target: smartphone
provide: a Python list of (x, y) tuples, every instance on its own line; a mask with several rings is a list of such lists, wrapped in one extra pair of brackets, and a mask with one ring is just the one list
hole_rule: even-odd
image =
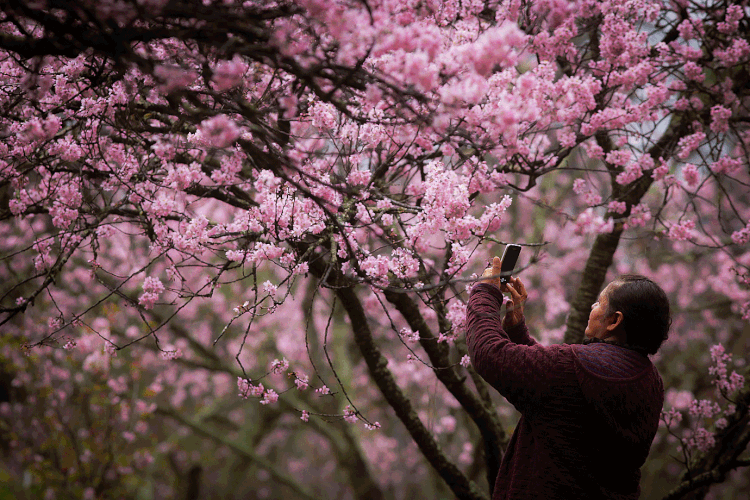
[(505, 247), (502, 257), (501, 274), (500, 283), (507, 283), (515, 267), (522, 247), (516, 244), (510, 244)]

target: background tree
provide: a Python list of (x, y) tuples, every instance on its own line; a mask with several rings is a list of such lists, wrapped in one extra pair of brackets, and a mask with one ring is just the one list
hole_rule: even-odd
[[(653, 276), (669, 293), (676, 310), (672, 338), (656, 360), (669, 389), (663, 427), (643, 476), (644, 497), (695, 498), (743, 487), (749, 437), (748, 386), (729, 361), (748, 348), (750, 242), (748, 172), (748, 8), (746, 2), (372, 2), (352, 1), (210, 2), (149, 0), (4, 2), (0, 21), (2, 133), (0, 179), (2, 359), (2, 441), (5, 469), (15, 494), (107, 498), (138, 490), (140, 495), (221, 498), (290, 494), (299, 497), (403, 498), (418, 495), (488, 498), (514, 415), (470, 368), (463, 341), (465, 289), (504, 240), (527, 244), (521, 273), (530, 288), (529, 321), (544, 342), (581, 342), (589, 309), (610, 273), (633, 271)], [(238, 473), (254, 479), (237, 486)]]

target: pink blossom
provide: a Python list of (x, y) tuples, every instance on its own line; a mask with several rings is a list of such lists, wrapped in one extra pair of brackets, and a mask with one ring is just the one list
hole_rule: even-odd
[(724, 66), (729, 67), (735, 66), (737, 64), (741, 61), (746, 61), (750, 55), (750, 44), (743, 38), (733, 38), (732, 43), (727, 49), (716, 49), (713, 54)]
[(632, 158), (632, 153), (627, 150), (615, 150), (608, 153), (605, 157), (605, 161), (613, 165), (620, 166), (624, 166), (628, 164)]
[(701, 66), (692, 61), (687, 61), (683, 66), (683, 70), (687, 79), (699, 82), (703, 82), (705, 79), (705, 75)]
[(279, 104), (283, 110), (282, 118), (289, 120), (294, 118), (297, 114), (298, 99), (296, 95), (292, 94), (291, 95), (283, 96), (279, 98)]
[(608, 211), (619, 214), (624, 214), (627, 209), (627, 203), (622, 201), (612, 200), (608, 205)]
[(750, 240), (750, 221), (745, 227), (739, 230), (732, 233), (731, 238), (734, 243), (738, 245), (742, 245), (747, 244)]
[(371, 175), (370, 171), (358, 170), (352, 170), (347, 177), (347, 181), (349, 185), (356, 186), (364, 186), (370, 181)]
[[(689, 19), (684, 19), (678, 26), (678, 30), (680, 37), (687, 41), (697, 37), (697, 33), (694, 27), (694, 22), (697, 20)], [(700, 22), (699, 20), (696, 21)]]
[(664, 179), (665, 177), (669, 172), (669, 168), (666, 164), (661, 164), (659, 167), (655, 168), (652, 172), (652, 178), (657, 181)]
[(576, 142), (576, 134), (572, 132), (566, 131), (558, 132), (558, 139), (561, 146), (566, 147), (571, 147), (575, 146)]
[(61, 229), (66, 229), (78, 218), (79, 214), (78, 210), (70, 208), (56, 200), (48, 211), (53, 218), (52, 222), (54, 226)]
[(331, 394), (331, 392), (329, 388), (325, 385), (322, 385), (322, 386), (316, 389), (315, 392), (320, 394), (323, 395), (327, 395)]
[(701, 452), (708, 452), (715, 443), (715, 436), (703, 427), (699, 427), (698, 429), (689, 433), (687, 441), (687, 447), (691, 449), (696, 449)]
[(193, 136), (196, 141), (202, 144), (219, 148), (224, 148), (232, 144), (241, 135), (242, 131), (229, 117), (223, 114), (219, 114), (202, 122), (198, 127), (197, 133)]
[(721, 392), (725, 394), (730, 394), (742, 388), (744, 384), (744, 377), (734, 371), (728, 376), (728, 364), (731, 360), (732, 356), (725, 352), (724, 348), (721, 344), (717, 344), (711, 347), (710, 352), (714, 365), (709, 368), (709, 373), (715, 377), (714, 383)]
[(668, 411), (662, 411), (660, 418), (665, 424), (668, 427), (679, 424), (682, 421), (683, 417), (682, 413), (678, 409), (673, 408)]
[(294, 382), (296, 386), (299, 391), (303, 391), (307, 389), (309, 386), (308, 380), (308, 376), (303, 374), (296, 374), (295, 372), (295, 378)]
[(88, 355), (84, 360), (83, 366), (84, 370), (96, 373), (105, 373), (109, 370), (111, 362), (111, 357), (105, 354), (103, 349), (96, 349)]
[(164, 180), (165, 184), (172, 188), (183, 190), (192, 185), (201, 183), (205, 178), (201, 169), (201, 165), (197, 162), (192, 162), (188, 165), (167, 163), (167, 175)]
[(625, 224), (625, 229), (637, 227), (645, 227), (646, 223), (651, 220), (651, 215), (650, 210), (647, 205), (643, 204), (639, 204), (631, 209), (631, 213), (627, 220)]
[(371, 278), (378, 279), (387, 279), (387, 276), (390, 269), (389, 260), (386, 256), (370, 256), (364, 259), (360, 264), (361, 269)]
[(713, 163), (709, 165), (712, 171), (718, 174), (725, 173), (730, 174), (735, 172), (740, 169), (742, 165), (742, 161), (736, 158), (722, 157), (720, 159)]
[(260, 402), (260, 404), (266, 405), (271, 404), (277, 402), (279, 397), (277, 393), (272, 389), (268, 389), (263, 393), (263, 398)]
[(309, 271), (308, 266), (310, 265), (306, 262), (303, 262), (296, 265), (295, 266), (293, 270), (293, 274), (307, 274)]
[(158, 299), (160, 294), (164, 292), (165, 289), (162, 283), (158, 278), (150, 277), (146, 277), (142, 285), (144, 292), (139, 298), (139, 304), (146, 309), (152, 309)]
[(443, 332), (440, 332), (438, 336), (437, 342), (440, 343), (445, 343), (450, 344), (456, 341), (457, 337), (456, 331), (452, 331), (447, 333)]
[(270, 281), (265, 281), (262, 286), (262, 288), (263, 292), (271, 296), (275, 296), (277, 292), (277, 286), (275, 285)]
[(153, 75), (159, 83), (158, 90), (166, 95), (189, 86), (193, 84), (198, 79), (198, 73), (192, 70), (187, 70), (176, 66), (164, 65), (157, 65), (154, 69)]
[(461, 366), (469, 368), (468, 367), (470, 366), (471, 362), (469, 355), (464, 355), (461, 360), (460, 362)]
[(608, 219), (605, 221), (603, 217), (596, 215), (592, 208), (588, 208), (578, 216), (575, 222), (575, 234), (597, 234), (611, 232), (613, 228), (614, 223), (612, 219)]
[(36, 118), (26, 123), (23, 133), (24, 138), (30, 141), (42, 141), (52, 138), (59, 130), (62, 123), (58, 115), (50, 114), (43, 120)]
[(695, 221), (689, 219), (684, 221), (672, 224), (668, 232), (668, 237), (673, 240), (678, 241), (684, 241), (689, 239), (694, 236)]
[(587, 155), (592, 159), (604, 159), (604, 153), (603, 149), (599, 145), (594, 142), (585, 142), (584, 145)]
[(143, 202), (144, 211), (158, 217), (164, 217), (170, 214), (176, 205), (174, 199), (166, 193), (162, 192), (157, 195), (157, 199), (152, 202)]
[(587, 187), (587, 182), (583, 179), (576, 179), (573, 184), (573, 190), (576, 194), (581, 195), (589, 191)]
[(701, 145), (706, 138), (706, 134), (702, 131), (698, 131), (693, 134), (686, 136), (682, 138), (678, 141), (678, 145), (679, 149), (678, 156), (680, 159), (684, 159), (688, 157), (691, 153)]
[[(475, 73), (469, 73), (464, 76), (447, 85), (442, 86), (439, 91), (443, 102), (450, 105), (455, 105), (462, 103), (476, 104), (481, 102), (486, 96), (489, 89), (489, 85), (487, 79)], [(437, 82), (437, 75), (435, 75), (434, 80), (429, 83), (434, 86)], [(450, 155), (450, 151), (445, 150), (446, 155)]]
[(726, 381), (722, 381), (717, 384), (720, 388), (728, 393), (732, 393), (738, 391), (744, 386), (745, 380), (744, 376), (739, 374), (734, 370)]
[(336, 126), (337, 112), (334, 106), (328, 103), (316, 102), (310, 109), (310, 116), (312, 119), (313, 126), (323, 131), (328, 131), (334, 129)]
[(389, 270), (398, 278), (404, 279), (415, 276), (419, 269), (419, 261), (411, 255), (409, 251), (401, 248), (397, 248), (393, 250), (391, 258), (388, 265)]
[(515, 65), (518, 59), (518, 48), (522, 47), (527, 37), (515, 24), (509, 23), (504, 24), (490, 28), (477, 38), (475, 42), (465, 47), (464, 58), (471, 63), (475, 72), (480, 75), (487, 76), (493, 71), (495, 67), (504, 68)]
[(717, 23), (717, 28), (721, 33), (728, 34), (734, 33), (738, 28), (739, 22), (744, 16), (743, 8), (739, 5), (734, 4), (727, 7), (725, 21)]
[(626, 185), (631, 183), (642, 177), (643, 171), (641, 165), (637, 163), (630, 163), (625, 166), (624, 171), (618, 174), (616, 178), (616, 182), (621, 185)]
[(246, 256), (246, 251), (242, 250), (227, 250), (225, 255), (227, 260), (236, 262), (245, 260)]
[(446, 319), (451, 323), (454, 334), (460, 334), (465, 333), (467, 325), (466, 324), (466, 304), (460, 300), (454, 299), (449, 302), (446, 314)]
[(691, 392), (686, 390), (681, 390), (669, 389), (665, 396), (665, 404), (669, 405), (678, 410), (684, 410), (690, 407), (690, 405), (694, 402), (694, 398)]
[(694, 400), (691, 404), (688, 410), (690, 415), (698, 418), (709, 419), (720, 413), (721, 409), (716, 402), (707, 400)]
[(208, 228), (209, 222), (204, 215), (199, 215), (186, 224), (183, 222), (180, 226), (180, 233), (171, 237), (174, 247), (184, 252), (191, 253), (198, 253), (204, 249), (203, 245), (209, 240)]
[(586, 205), (591, 206), (591, 207), (600, 205), (602, 202), (602, 197), (600, 194), (590, 191), (584, 194), (584, 201)]
[(731, 110), (721, 105), (714, 105), (710, 112), (712, 121), (710, 125), (711, 130), (716, 133), (723, 133), (728, 131), (729, 127), (728, 120), (732, 114)]
[(181, 349), (172, 347), (173, 346), (167, 346), (161, 353), (162, 359), (167, 360), (172, 360), (177, 359), (183, 357), (183, 353)]
[(703, 102), (700, 98), (696, 96), (692, 96), (689, 100), (691, 108), (694, 110), (698, 111), (702, 110), (704, 106)]
[(427, 172), (426, 190), (424, 196), (426, 202), (425, 215), (430, 218), (438, 219), (462, 217), (469, 207), (468, 190), (465, 181), (455, 172), (446, 168), (442, 162), (433, 162), (426, 168)]
[(157, 410), (157, 405), (152, 402), (148, 402), (141, 399), (137, 399), (135, 403), (135, 409), (136, 414), (142, 417), (153, 414)]
[(356, 423), (358, 420), (358, 418), (355, 411), (353, 409), (352, 410), (350, 405), (349, 406), (348, 404), (344, 410), (344, 420), (349, 423)]
[(685, 183), (689, 188), (694, 189), (699, 185), (701, 178), (698, 168), (692, 164), (686, 164), (682, 169), (682, 173)]
[(288, 369), (289, 364), (286, 358), (281, 359), (283, 360), (274, 359), (271, 364), (270, 371), (274, 374), (280, 374)]
[(107, 382), (108, 387), (116, 394), (124, 394), (128, 390), (128, 386), (126, 382), (122, 376), (117, 378), (109, 379)]
[(262, 383), (255, 386), (250, 385), (249, 388), (249, 396), (256, 397), (261, 397), (266, 391)]
[(403, 54), (403, 66), (401, 74), (405, 81), (412, 84), (418, 89), (423, 92), (428, 92), (434, 90), (439, 81), (439, 73), (438, 68), (435, 64), (431, 63), (427, 54), (421, 51)]
[(303, 410), (301, 413), (300, 419), (304, 422), (308, 422), (309, 420), (310, 415), (308, 411), (307, 410)]
[(684, 111), (688, 109), (690, 105), (690, 100), (684, 97), (680, 97), (674, 104), (674, 109), (678, 111)]
[(222, 92), (240, 84), (245, 73), (248, 67), (246, 63), (242, 60), (240, 56), (235, 55), (233, 59), (229, 61), (219, 61), (213, 71), (212, 80), (215, 88), (218, 92)]
[(510, 196), (505, 195), (500, 203), (492, 203), (488, 206), (485, 207), (485, 211), (480, 218), (480, 222), (483, 234), (493, 233), (499, 229), (503, 219), (503, 215), (511, 204), (512, 200)]
[(398, 334), (406, 341), (411, 343), (418, 342), (420, 337), (419, 332), (415, 332), (407, 328), (402, 328)]

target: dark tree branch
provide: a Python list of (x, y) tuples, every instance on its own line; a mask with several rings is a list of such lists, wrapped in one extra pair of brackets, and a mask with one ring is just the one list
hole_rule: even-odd
[[(354, 339), (362, 354), (372, 378), (429, 463), (446, 483), (458, 499), (487, 500), (487, 496), (453, 463), (449, 460), (434, 437), (418, 416), (410, 400), (398, 385), (392, 373), (387, 367), (387, 360), (383, 355), (374, 340), (369, 325), (367, 315), (361, 302), (354, 290), (354, 285), (338, 270), (319, 256), (314, 256), (309, 261), (310, 272), (335, 291), (349, 317), (352, 327)], [(303, 249), (301, 244), (298, 250)]]
[(487, 477), (491, 492), (494, 490), (494, 485), (504, 450), (507, 444), (507, 438), (495, 410), (476, 394), (469, 390), (464, 377), (459, 374), (457, 368), (450, 363), (448, 345), (439, 343), (419, 311), (418, 306), (407, 294), (386, 290), (385, 295), (386, 299), (391, 302), (406, 320), (412, 330), (419, 333), (421, 345), (429, 357), (435, 375), (459, 402), (477, 426), (483, 439), (485, 447), (485, 458), (487, 466)]
[(745, 370), (744, 374), (746, 382), (743, 388), (732, 399), (736, 405), (735, 410), (727, 419), (727, 426), (715, 433), (716, 444), (710, 449), (693, 460), (688, 469), (683, 473), (680, 484), (666, 495), (661, 500), (673, 500), (682, 499), (697, 500), (702, 499), (707, 495), (711, 485), (725, 481), (728, 473), (735, 469), (749, 465), (748, 461), (740, 458), (750, 443), (750, 370)]
[(419, 418), (411, 402), (397, 384), (393, 375), (387, 367), (387, 361), (375, 343), (368, 325), (367, 316), (361, 303), (352, 287), (340, 287), (336, 292), (349, 316), (352, 325), (355, 341), (363, 355), (371, 375), (381, 392), (404, 425), (428, 461), (459, 499), (487, 499), (486, 495), (445, 455), (439, 444)]

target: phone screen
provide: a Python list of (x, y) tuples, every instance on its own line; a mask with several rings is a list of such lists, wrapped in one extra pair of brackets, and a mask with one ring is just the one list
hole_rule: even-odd
[(516, 265), (522, 246), (514, 244), (508, 244), (505, 248), (502, 259), (501, 271), (502, 275), (500, 279), (502, 283), (506, 283)]

